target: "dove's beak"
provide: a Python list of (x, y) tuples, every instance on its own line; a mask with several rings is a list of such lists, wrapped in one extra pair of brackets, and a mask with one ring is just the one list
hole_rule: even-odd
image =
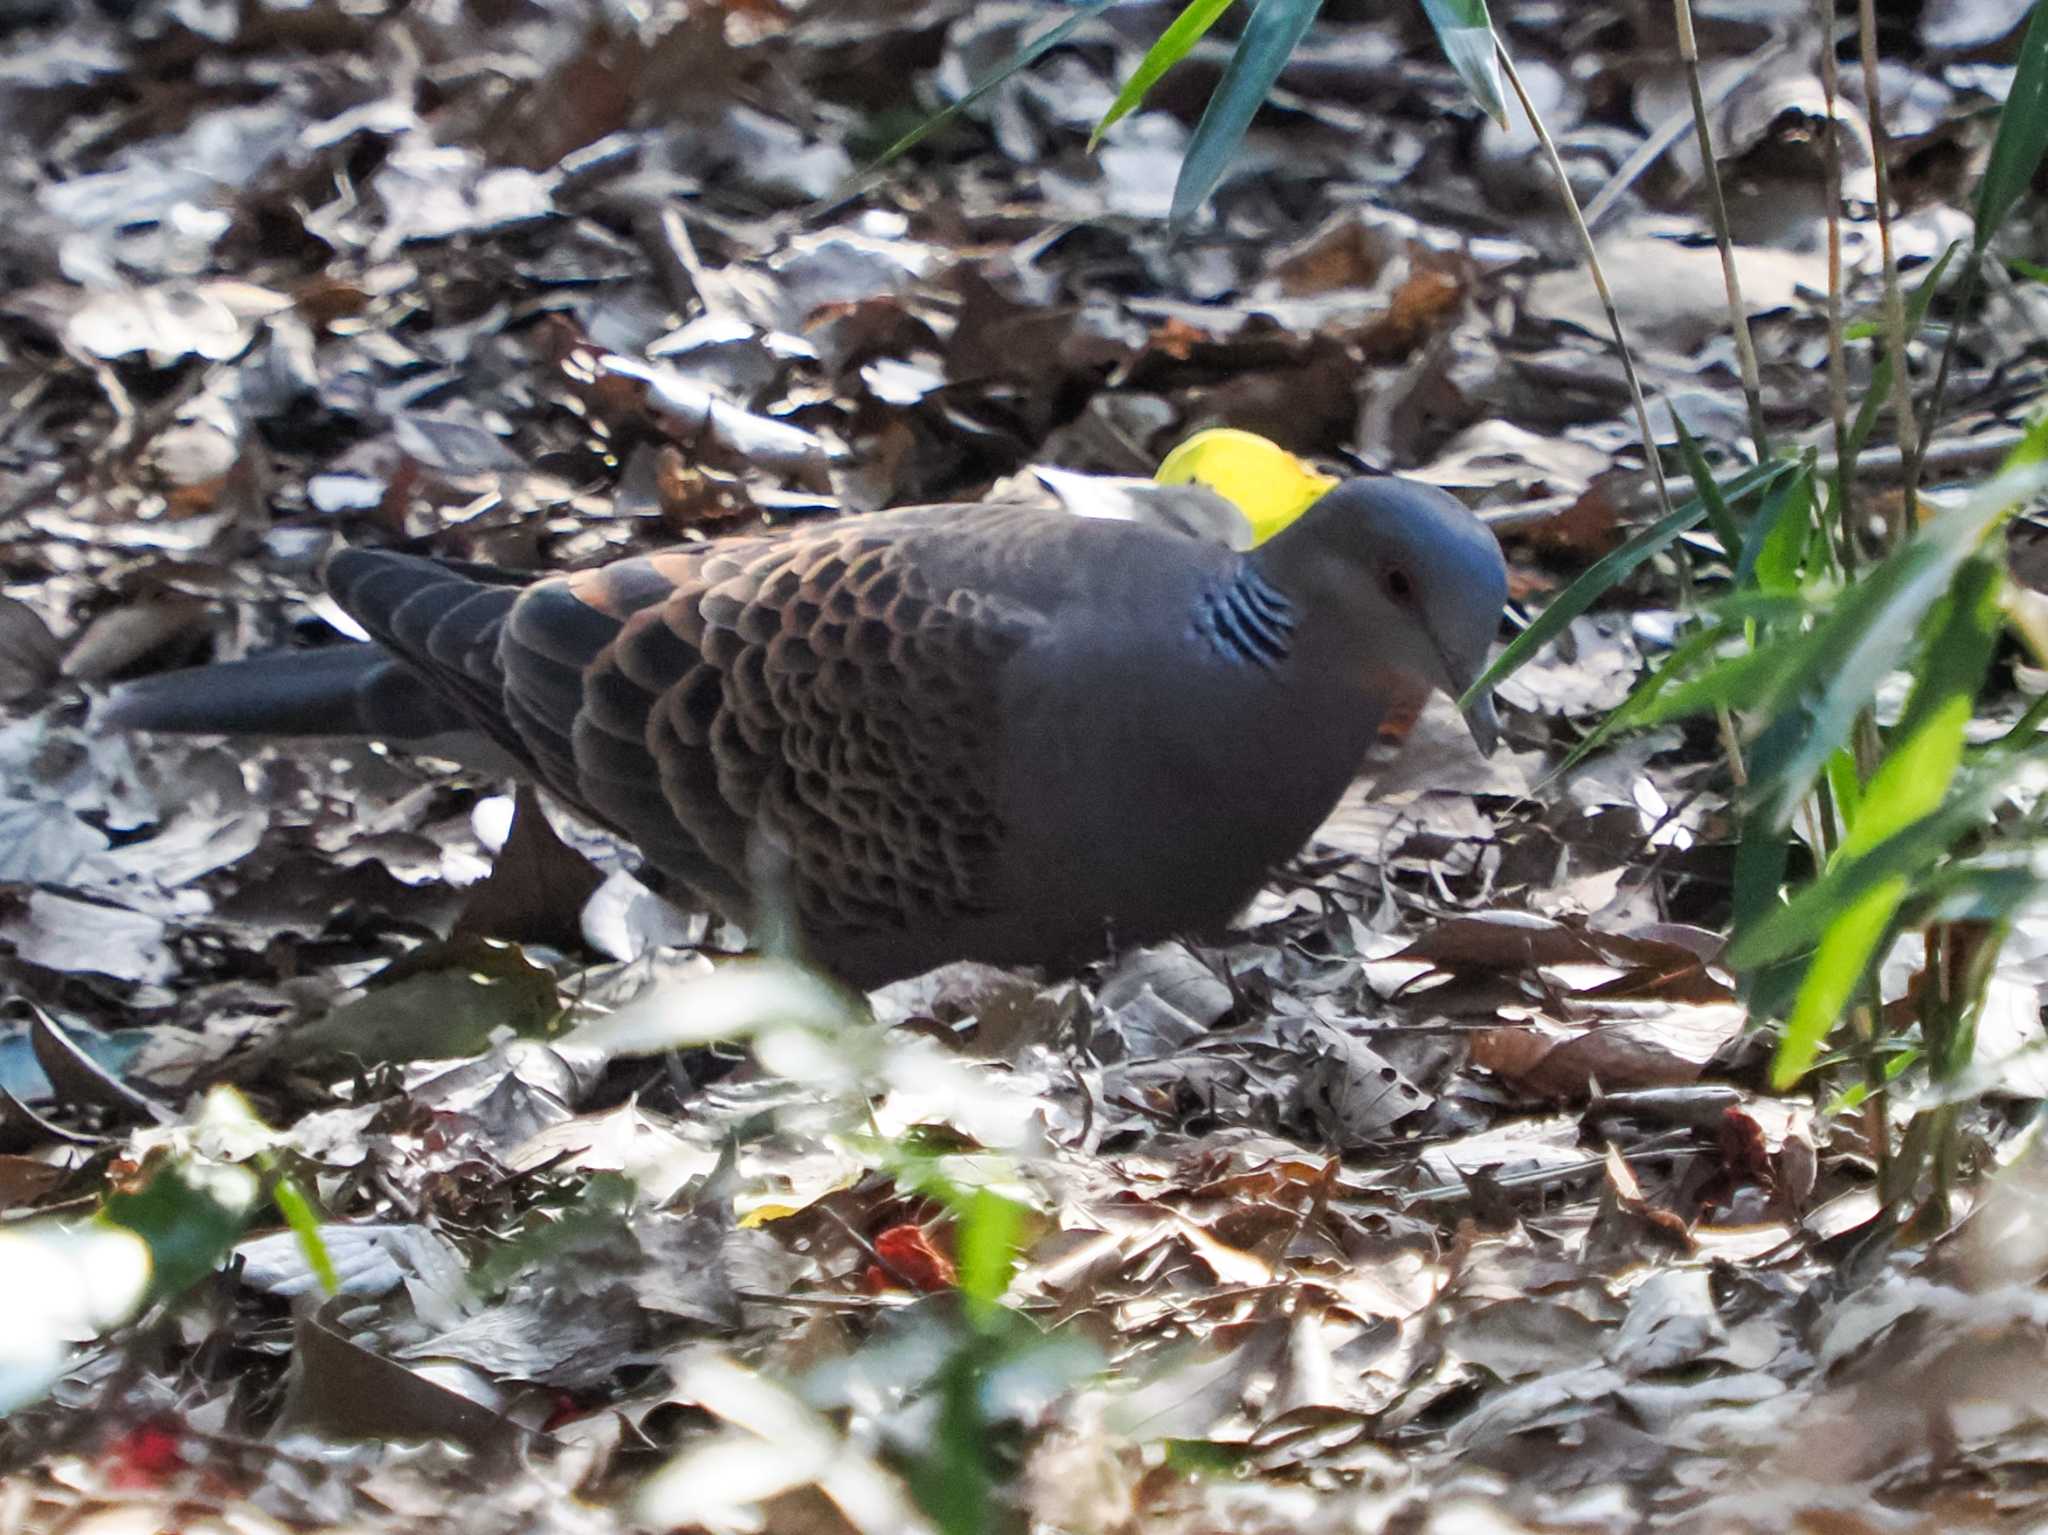
[(1478, 694), (1466, 707), (1463, 712), (1474, 742), (1481, 754), (1490, 757), (1498, 745), (1500, 729), (1491, 692)]
[(1488, 691), (1472, 694), (1471, 689), (1485, 673), (1489, 658), (1486, 648), (1482, 646), (1475, 657), (1463, 664), (1453, 661), (1453, 650), (1432, 632), (1431, 637), (1442, 665), (1445, 690), (1459, 704), (1475, 744), (1482, 755), (1490, 757), (1498, 745), (1500, 729), (1492, 692)]

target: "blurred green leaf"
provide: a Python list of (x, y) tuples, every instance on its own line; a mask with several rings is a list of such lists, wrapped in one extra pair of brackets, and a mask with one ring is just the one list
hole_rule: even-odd
[(1084, 0), (1072, 14), (1021, 46), (1008, 58), (973, 83), (962, 97), (931, 116), (887, 147), (867, 169), (872, 171), (896, 159), (1014, 75), (1034, 63), (1046, 53), (1061, 43), (1079, 27), (1109, 7), (1117, 0)]
[(1712, 470), (1693, 435), (1674, 407), (1671, 413), (1679, 442), (1681, 457), (1694, 484), (1695, 492), (1705, 509), (1706, 517), (1732, 566), (1739, 563), (1743, 553), (1743, 540)]
[(1947, 863), (1917, 882), (1902, 909), (1904, 919), (1918, 925), (1936, 922), (1994, 922), (2006, 920), (2048, 891), (2048, 862), (2038, 837), (2028, 842), (2003, 846)]
[(1950, 592), (1931, 617), (1914, 684), (1905, 711), (1892, 733), (1892, 745), (1867, 786), (1859, 803), (1848, 813), (1843, 853), (1853, 857), (1939, 807), (1962, 760), (1965, 732), (2002, 624), (2000, 601), (2004, 577), (2003, 557), (1985, 553), (1966, 560), (1956, 574)]
[(1738, 588), (1753, 586), (1766, 593), (1785, 593), (1798, 589), (1800, 571), (1815, 531), (1814, 480), (1812, 461), (1802, 462), (1793, 476), (1771, 494), (1752, 523), (1733, 577)]
[[(1880, 1037), (1869, 1042), (1868, 1052), (1879, 1057), (1879, 1074), (1884, 1085), (1894, 1082), (1923, 1057), (1917, 1046), (1895, 1038)], [(1872, 1095), (1872, 1088), (1868, 1082), (1854, 1082), (1825, 1103), (1823, 1112), (1831, 1118), (1851, 1111), (1863, 1105)], [(1815, 1064), (1837, 1064), (1840, 1058), (1824, 1058)]]
[(1853, 746), (1845, 743), (1830, 758), (1824, 769), (1833, 815), (1840, 824), (1852, 824), (1858, 813), (1864, 792), (1860, 769)]
[(2021, 45), (2017, 66), (1978, 192), (1975, 211), (1974, 253), (1982, 254), (2019, 199), (2027, 192), (2048, 148), (2048, 7), (2037, 2)]
[[(1833, 483), (1838, 505), (1846, 504), (1846, 487), (1854, 482), (1855, 464), (1882, 408), (1890, 401), (1893, 360), (1888, 349), (1882, 349), (1872, 368), (1872, 373), (1843, 447)], [(1948, 246), (1906, 300), (1906, 332), (1909, 338), (1917, 334), (1924, 324), (1927, 313), (1949, 263), (1960, 247), (1959, 241)]]
[[(2001, 626), (1998, 596), (2003, 579), (2002, 561), (1979, 556), (1960, 567), (1951, 592), (1930, 622), (1919, 675), (1892, 747), (1872, 777), (1834, 863), (1860, 868), (1857, 883), (1830, 881), (1834, 866), (1787, 908), (1788, 914), (1825, 897), (1826, 926), (1799, 992), (1773, 1064), (1773, 1080), (1782, 1090), (1803, 1076), (1859, 984), (1907, 891), (1910, 877), (1947, 851), (1957, 836), (1982, 816), (1983, 806), (1968, 795), (1943, 805), (1962, 758), (1965, 731)], [(1865, 864), (1864, 854), (1902, 844), (1922, 862), (1888, 871)], [(1913, 846), (1902, 834), (1920, 827), (1929, 828), (1921, 846)]]
[(938, 1412), (929, 1449), (911, 1460), (908, 1480), (914, 1497), (944, 1535), (983, 1535), (997, 1526), (994, 1516), (995, 1482), (991, 1426), (982, 1410), (981, 1382), (1000, 1354), (1000, 1345), (988, 1337), (970, 1334), (948, 1357), (937, 1379)]
[(1165, 73), (1181, 60), (1230, 6), (1234, 0), (1191, 0), (1153, 44), (1090, 134), (1089, 149), (1094, 150), (1108, 128), (1132, 111)]
[(956, 1211), (955, 1253), (959, 1287), (966, 1297), (972, 1313), (983, 1315), (996, 1306), (1009, 1286), (1013, 1274), (1025, 1212), (1020, 1204), (984, 1187), (963, 1198)]
[(1790, 832), (1761, 825), (1755, 817), (1747, 817), (1741, 822), (1732, 874), (1732, 933), (1740, 935), (1766, 919), (1766, 914), (1782, 909), (1777, 898), (1785, 879), (1790, 853)]
[(2001, 472), (2007, 472), (2048, 462), (2048, 404), (2038, 409), (2019, 442), (2007, 455), (2001, 464)]
[(1170, 215), (1173, 224), (1184, 225), (1212, 194), (1239, 147), (1253, 119), (1295, 49), (1320, 11), (1322, 0), (1258, 0), (1236, 48), (1192, 136), (1175, 186)]
[(1446, 58), (1478, 105), (1502, 128), (1508, 123), (1496, 40), (1484, 0), (1422, 0), (1423, 9), (1434, 30)]
[(1774, 827), (1786, 826), (1827, 759), (1845, 741), (1858, 713), (1868, 705), (1885, 676), (1898, 666), (1918, 634), (1922, 619), (1944, 595), (1956, 573), (2018, 496), (2038, 488), (2043, 474), (2038, 466), (2002, 474), (1977, 491), (1962, 507), (1943, 513), (1839, 595), (1832, 612), (1797, 642), (1796, 665), (1755, 698), (1756, 706), (1771, 713), (1771, 721), (1754, 743), (1749, 763), (1754, 810)]
[[(1999, 585), (2006, 573), (2002, 562), (1976, 558), (1960, 571), (1946, 616), (1936, 625), (1894, 746), (1878, 766), (1838, 856), (1848, 861), (1922, 823), (1953, 821), (1938, 812), (1962, 758), (1962, 738), (1999, 634)], [(1865, 977), (1918, 868), (1875, 879), (1858, 894), (1843, 896), (1804, 975), (1772, 1067), (1772, 1082), (1782, 1092), (1803, 1077)], [(1928, 851), (1941, 857), (1969, 823)]]
[[(1577, 580), (1551, 601), (1523, 632), (1516, 637), (1459, 701), (1461, 708), (1502, 681), (1635, 569), (1665, 548), (1707, 515), (1704, 502), (1696, 495), (1590, 566)], [(1791, 462), (1778, 462), (1747, 470), (1721, 489), (1725, 499), (1732, 502), (1760, 491), (1796, 468)]]
[(1645, 722), (1666, 688), (1679, 681), (1722, 646), (1740, 637), (1739, 627), (1724, 622), (1697, 629), (1684, 637), (1631, 691), (1628, 697), (1612, 711), (1568, 753), (1548, 779), (1561, 778), (1592, 752), (1614, 736), (1639, 727)]
[(324, 1292), (331, 1295), (339, 1291), (338, 1275), (321, 1231), (320, 1217), (310, 1198), (293, 1178), (280, 1172), (275, 1175), (270, 1187), (271, 1199), (296, 1237), (301, 1254)]
[(242, 1233), (257, 1199), (258, 1185), (255, 1177), (240, 1167), (170, 1163), (159, 1169), (139, 1191), (110, 1193), (98, 1217), (103, 1223), (126, 1229), (141, 1239), (150, 1251), (151, 1273), (147, 1299), (150, 1303), (184, 1293), (211, 1273), (225, 1258)]
[(1720, 658), (1714, 665), (1669, 688), (1634, 712), (1633, 725), (1646, 727), (1718, 709), (1770, 711), (1777, 697), (1788, 690), (1788, 679), (1802, 675), (1818, 642), (1815, 631), (1787, 634), (1738, 653)]
[(943, 1348), (943, 1357), (920, 1393), (935, 1412), (906, 1414), (900, 1438), (911, 1493), (943, 1535), (995, 1535), (1023, 1526), (999, 1488), (1013, 1476), (1022, 1442), (1018, 1429), (1081, 1379), (1102, 1369), (1100, 1352), (1078, 1338), (1049, 1336), (1023, 1315), (997, 1306), (985, 1324), (964, 1328), (954, 1316), (938, 1327), (931, 1323), (943, 1314), (926, 1304), (924, 1348)]
[(1839, 587), (1832, 583), (1815, 581), (1781, 592), (1766, 593), (1755, 589), (1734, 591), (1714, 602), (1709, 610), (1710, 616), (1724, 625), (1755, 624), (1765, 628), (1783, 628), (1820, 616), (1832, 606)]
[(1838, 856), (1818, 878), (1803, 887), (1793, 899), (1734, 937), (1725, 955), (1729, 964), (1750, 970), (1816, 944), (1836, 915), (1885, 882), (1901, 875), (1923, 875), (1968, 831), (1983, 823), (2010, 773), (2009, 769), (1975, 778), (1935, 812), (1926, 814), (1871, 846)]
[(1242, 1444), (1203, 1439), (1170, 1438), (1163, 1441), (1165, 1464), (1171, 1469), (1186, 1475), (1200, 1477), (1232, 1477), (1238, 1475), (1246, 1462), (1254, 1457), (1253, 1447)]
[(1772, 1064), (1772, 1083), (1780, 1092), (1794, 1085), (1812, 1064), (1827, 1034), (1846, 1009), (1889, 928), (1899, 899), (1906, 887), (1906, 876), (1898, 875), (1879, 882), (1850, 904), (1835, 911), (1806, 969)]
[(1994, 754), (2012, 752), (2040, 744), (2039, 737), (2048, 718), (2048, 693), (2035, 698), (2007, 730), (1987, 747), (1987, 753)]

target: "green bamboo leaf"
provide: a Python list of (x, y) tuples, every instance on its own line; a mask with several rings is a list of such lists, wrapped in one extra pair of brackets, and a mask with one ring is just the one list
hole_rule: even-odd
[(1017, 49), (1012, 55), (973, 83), (962, 97), (931, 116), (887, 147), (866, 169), (870, 173), (896, 159), (1007, 80), (1057, 46), (1082, 25), (1104, 11), (1117, 0), (1086, 0), (1069, 16)]
[(1950, 593), (1931, 617), (1914, 686), (1886, 754), (1849, 821), (1843, 852), (1852, 856), (1899, 831), (1940, 804), (1961, 762), (1964, 737), (2002, 622), (2003, 560), (1981, 553), (1965, 562), (1957, 573)]
[(1852, 824), (1857, 816), (1865, 792), (1860, 767), (1851, 744), (1846, 743), (1831, 756), (1823, 771), (1833, 813), (1842, 824)]
[(1835, 914), (1805, 972), (1772, 1065), (1772, 1081), (1781, 1092), (1796, 1083), (1814, 1061), (1828, 1032), (1846, 1009), (1880, 945), (1907, 885), (1905, 876), (1893, 876)]
[(163, 1165), (141, 1189), (109, 1193), (98, 1216), (100, 1222), (132, 1231), (150, 1248), (151, 1272), (147, 1296), (151, 1302), (180, 1295), (195, 1285), (223, 1261), (241, 1235), (256, 1200), (258, 1181), (243, 1168), (186, 1162)]
[(1751, 756), (1753, 806), (1772, 826), (1785, 827), (1830, 755), (1846, 741), (1858, 713), (1869, 704), (1884, 677), (1898, 666), (1917, 635), (1924, 617), (1944, 595), (1957, 571), (2016, 502), (2048, 486), (2048, 464), (2006, 470), (1974, 492), (1964, 504), (1936, 518), (1839, 596), (1834, 611), (1807, 636), (1798, 669), (1759, 703), (1771, 712), (1771, 723), (1757, 739)]
[(1508, 123), (1497, 44), (1484, 0), (1422, 0), (1422, 7), (1435, 32), (1446, 58), (1478, 105), (1503, 129)]
[(1739, 564), (1743, 554), (1743, 540), (1711, 468), (1695, 439), (1675, 408), (1670, 412), (1678, 438), (1681, 455), (1696, 491), (1705, 508), (1706, 516), (1731, 564)]
[(1722, 658), (1714, 665), (1663, 693), (1639, 712), (1634, 723), (1646, 727), (1722, 708), (1733, 710), (1759, 709), (1771, 713), (1773, 702), (1791, 690), (1792, 681), (1805, 674), (1817, 641), (1815, 632), (1795, 632), (1761, 643), (1746, 651)]
[(1630, 695), (1598, 724), (1546, 778), (1546, 782), (1564, 776), (1609, 739), (1640, 726), (1664, 690), (1681, 679), (1721, 645), (1740, 636), (1740, 627), (1722, 622), (1692, 631), (1632, 689)]
[(1695, 708), (1669, 709), (1667, 691), (1699, 681), (1702, 665), (1724, 646), (1744, 638), (1755, 623), (1778, 626), (1800, 622), (1814, 612), (1814, 604), (1801, 592), (1783, 594), (1739, 594), (1714, 605), (1703, 626), (1690, 631), (1632, 689), (1628, 697), (1612, 711), (1544, 778), (1546, 784), (1562, 777), (1594, 751), (1617, 735), (1711, 707), (1704, 699)]
[(1981, 254), (2030, 184), (2048, 149), (2048, 6), (2036, 3), (2022, 44), (2017, 66), (1978, 193), (1975, 211), (1974, 253)]
[(1699, 666), (1723, 646), (1743, 638), (1752, 624), (1783, 625), (1802, 620), (1813, 611), (1813, 604), (1799, 593), (1776, 595), (1742, 594), (1715, 605), (1705, 626), (1690, 631), (1631, 691), (1545, 778), (1545, 784), (1562, 777), (1592, 752), (1616, 735), (1710, 709), (1716, 700), (1745, 704), (1753, 702), (1754, 672), (1748, 680), (1732, 678), (1704, 685), (1686, 706), (1672, 707), (1668, 700), (1679, 687), (1694, 687), (1705, 675)]
[(1172, 224), (1184, 225), (1209, 197), (1221, 179), (1256, 114), (1288, 60), (1320, 10), (1323, 0), (1258, 0), (1241, 38), (1192, 136), (1176, 184), (1170, 214)]
[(1948, 791), (1961, 761), (1965, 731), (2000, 627), (1998, 597), (2004, 575), (1997, 561), (1980, 555), (1958, 573), (1953, 591), (1928, 629), (1921, 673), (1894, 737), (1894, 744), (1853, 807), (1837, 804), (1848, 821), (1848, 834), (1828, 869), (1788, 904), (1738, 932), (1727, 953), (1730, 963), (1746, 969), (1787, 955), (1816, 941), (1836, 912), (1860, 901), (1873, 889), (1897, 877), (1921, 871), (1982, 818), (2015, 769), (2009, 763), (1985, 769), (1951, 799)]
[(1931, 882), (1936, 864), (1966, 833), (1983, 824), (2011, 772), (1976, 777), (1946, 805), (1854, 856), (1838, 856), (1821, 875), (1731, 940), (1724, 957), (1729, 965), (1741, 970), (1754, 970), (1815, 947), (1843, 911), (1850, 909), (1876, 889), (1892, 881)]
[[(1545, 607), (1528, 628), (1518, 635), (1460, 700), (1460, 706), (1495, 687), (1615, 585), (1705, 517), (1705, 504), (1695, 496), (1596, 562)], [(1772, 484), (1795, 467), (1790, 462), (1778, 462), (1748, 470), (1722, 489), (1725, 499), (1738, 500)]]
[(2001, 466), (2002, 472), (2009, 471), (2048, 462), (2048, 404), (2044, 404), (2036, 413), (2024, 433), (2021, 441), (2008, 453)]
[(1798, 590), (1799, 576), (1814, 530), (1814, 471), (1810, 460), (1801, 463), (1796, 473), (1768, 499), (1751, 526), (1734, 577), (1737, 588), (1753, 587), (1768, 594), (1787, 593)]
[(1830, 610), (1839, 590), (1834, 584), (1815, 581), (1809, 585), (1779, 592), (1740, 590), (1732, 592), (1713, 603), (1708, 611), (1717, 622), (1755, 624), (1767, 629), (1786, 628), (1820, 616)]
[(1771, 828), (1750, 817), (1741, 823), (1732, 874), (1732, 933), (1741, 934), (1756, 926), (1769, 913), (1780, 910), (1779, 893), (1784, 883), (1790, 852), (1790, 832)]
[(332, 1295), (339, 1291), (340, 1281), (322, 1232), (318, 1210), (298, 1182), (287, 1173), (276, 1172), (270, 1188), (271, 1199), (294, 1235), (302, 1256), (325, 1294)]
[(1108, 128), (1136, 108), (1150, 90), (1171, 67), (1182, 60), (1234, 0), (1191, 0), (1149, 49), (1091, 133), (1088, 147), (1092, 153)]
[(998, 1526), (991, 1427), (982, 1409), (982, 1382), (987, 1371), (1001, 1362), (999, 1346), (992, 1340), (971, 1337), (953, 1342), (926, 1390), (936, 1409), (919, 1451), (909, 1457), (908, 1482), (911, 1492), (940, 1535), (982, 1535)]
[[(1962, 831), (1981, 817), (1984, 805), (1975, 795), (1944, 805), (1962, 757), (1965, 731), (2002, 625), (1999, 601), (2004, 569), (2000, 561), (1978, 556), (1957, 572), (1951, 593), (1928, 626), (1922, 669), (1890, 750), (1872, 778), (1835, 862), (1856, 865), (1877, 848), (1905, 844), (1927, 863), (1945, 854)], [(1860, 983), (1921, 865), (1902, 866), (1868, 881), (1857, 891), (1841, 888), (1821, 910), (1832, 912), (1800, 988), (1773, 1064), (1773, 1080), (1782, 1090), (1805, 1074)], [(1800, 907), (1829, 881), (1825, 875), (1786, 910)], [(1923, 827), (1917, 848), (1904, 834)]]
[[(1888, 348), (1884, 349), (1874, 362), (1871, 377), (1843, 448), (1835, 478), (1835, 488), (1838, 499), (1845, 495), (1845, 487), (1854, 482), (1855, 463), (1876, 421), (1879, 412), (1890, 400), (1893, 359)], [(1948, 246), (1906, 300), (1906, 333), (1909, 338), (1917, 334), (1924, 324), (1926, 315), (1948, 265), (1960, 246), (1960, 241)]]

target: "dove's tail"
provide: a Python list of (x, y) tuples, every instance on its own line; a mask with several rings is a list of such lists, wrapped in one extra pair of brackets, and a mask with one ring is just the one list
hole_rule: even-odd
[(145, 678), (116, 688), (97, 718), (114, 727), (188, 734), (296, 736), (368, 736), (396, 740), (418, 740), (494, 726), (501, 712), (495, 651), (499, 625), (518, 593), (517, 577), (400, 554), (345, 549), (327, 563), (327, 583), (341, 605), (366, 626), (378, 641), (267, 654)]
[(461, 712), (381, 647), (371, 644), (346, 644), (322, 648), (272, 653), (148, 677), (119, 686), (97, 713), (97, 720), (118, 728), (189, 734), (296, 736), (366, 736), (405, 740), (435, 736), (467, 725)]

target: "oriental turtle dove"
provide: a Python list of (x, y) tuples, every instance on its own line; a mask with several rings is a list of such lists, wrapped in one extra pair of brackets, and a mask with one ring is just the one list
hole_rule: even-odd
[[(363, 733), (405, 740), (463, 728), (484, 732), (565, 803), (631, 841), (675, 887), (744, 926), (781, 918), (809, 958), (862, 987), (965, 957), (1001, 964), (1076, 962), (1120, 942), (1216, 928), (1307, 839), (1349, 783), (1390, 704), (1440, 688), (1456, 697), (1482, 673), (1505, 599), (1505, 567), (1493, 535), (1449, 494), (1398, 478), (1355, 478), (1334, 486), (1287, 527), (1247, 552), (1158, 527), (1015, 505), (927, 505), (674, 548), (536, 582), (399, 553), (345, 549), (328, 562), (329, 589), (375, 642), (284, 653), (144, 680), (118, 691), (107, 713), (127, 728), (277, 735)], [(1476, 739), (1491, 746), (1492, 706), (1482, 698), (1467, 714)]]

